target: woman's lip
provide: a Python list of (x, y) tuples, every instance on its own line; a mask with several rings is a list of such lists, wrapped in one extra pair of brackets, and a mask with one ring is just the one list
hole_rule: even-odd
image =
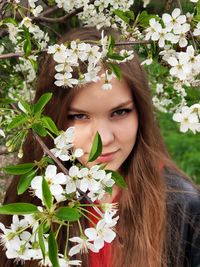
[(115, 152), (104, 153), (100, 155), (97, 159), (97, 162), (101, 163), (106, 162), (107, 162), (111, 161), (113, 157), (116, 153), (118, 151), (113, 151)]

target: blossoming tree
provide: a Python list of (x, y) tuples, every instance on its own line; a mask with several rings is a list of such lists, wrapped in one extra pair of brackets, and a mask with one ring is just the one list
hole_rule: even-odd
[[(106, 192), (111, 192), (114, 184), (123, 188), (127, 186), (122, 177), (117, 173), (104, 169), (103, 166), (95, 165), (90, 169), (76, 164), (74, 160), (84, 153), (80, 148), (72, 152), (75, 128), (71, 127), (64, 132), (59, 130), (51, 118), (42, 114), (43, 109), (52, 97), (51, 93), (47, 93), (41, 96), (37, 103), (33, 104), (31, 100), (34, 95), (34, 87), (38, 70), (38, 63), (42, 52), (51, 54), (56, 64), (55, 85), (60, 86), (72, 86), (98, 81), (102, 62), (107, 65), (107, 69), (101, 76), (106, 80), (101, 90), (113, 90), (110, 81), (114, 77), (121, 78), (120, 63), (131, 59), (135, 56), (133, 50), (119, 49), (121, 45), (132, 45), (141, 57), (142, 65), (160, 64), (164, 70), (166, 80), (162, 83), (154, 79), (149, 82), (154, 91), (153, 102), (158, 110), (172, 113), (173, 120), (180, 124), (180, 131), (186, 132), (190, 129), (193, 133), (200, 132), (200, 102), (187, 103), (187, 90), (190, 86), (196, 91), (200, 83), (199, 79), (200, 69), (199, 39), (200, 33), (200, 0), (189, 0), (193, 13), (184, 14), (179, 0), (171, 13), (164, 13), (160, 16), (153, 14), (148, 14), (145, 9), (150, 1), (143, 0), (144, 10), (136, 13), (134, 9), (134, 1), (78, 0), (73, 1), (55, 0), (42, 1), (34, 0), (22, 1), (18, 0), (0, 1), (0, 34), (1, 86), (2, 95), (1, 104), (0, 135), (5, 139), (9, 151), (18, 150), (18, 157), (24, 156), (22, 146), (27, 134), (31, 132), (44, 151), (44, 155), (40, 161), (20, 164), (3, 168), (6, 173), (21, 176), (18, 186), (19, 195), (29, 189), (41, 200), (42, 206), (38, 207), (30, 203), (20, 203), (8, 204), (0, 207), (0, 214), (13, 215), (12, 225), (8, 229), (0, 222), (1, 236), (1, 242), (5, 247), (7, 257), (22, 260), (37, 259), (44, 265), (55, 266), (81, 265), (81, 261), (71, 259), (76, 253), (90, 251), (97, 252), (104, 246), (104, 242), (112, 242), (116, 235), (114, 229), (118, 219), (116, 205), (110, 204), (97, 205), (93, 202), (102, 198)], [(98, 42), (83, 42), (75, 40), (66, 44), (55, 44), (59, 33), (57, 25), (62, 23), (69, 25), (95, 26), (100, 30), (104, 27), (112, 27), (120, 32), (123, 40), (119, 43), (111, 36), (105, 36), (102, 29), (102, 39)], [(88, 161), (94, 161), (102, 151), (101, 139), (98, 132), (94, 139)], [(58, 251), (57, 238), (62, 225), (67, 229), (65, 252), (62, 254)], [(96, 225), (92, 220), (92, 226), (83, 230), (79, 220), (82, 216), (89, 219), (88, 213), (99, 221)], [(69, 238), (71, 222), (78, 222), (80, 235)], [(78, 66), (80, 61), (87, 65), (86, 71), (80, 73), (78, 78), (74, 76), (73, 69)], [(49, 150), (41, 138), (48, 135), (53, 138), (54, 148)], [(72, 166), (67, 170), (62, 164), (66, 161), (70, 161)], [(87, 204), (82, 204), (81, 198), (87, 199)], [(89, 211), (87, 207), (93, 207), (95, 213)], [(51, 225), (58, 224), (56, 231)], [(69, 247), (68, 242), (76, 245)], [(68, 204), (62, 205), (66, 200)]]

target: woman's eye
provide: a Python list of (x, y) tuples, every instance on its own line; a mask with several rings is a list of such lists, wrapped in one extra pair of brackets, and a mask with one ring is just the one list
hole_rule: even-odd
[(112, 113), (112, 117), (119, 116), (123, 116), (131, 112), (133, 110), (131, 109), (120, 109), (118, 110), (117, 110)]
[(83, 114), (69, 114), (69, 120), (84, 120), (88, 118), (87, 115)]

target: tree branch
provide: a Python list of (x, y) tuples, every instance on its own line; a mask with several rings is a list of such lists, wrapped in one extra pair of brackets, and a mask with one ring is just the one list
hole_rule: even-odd
[[(139, 44), (148, 44), (152, 42), (148, 40), (135, 40), (137, 41), (133, 41), (117, 42), (116, 41), (115, 46), (127, 46)], [(24, 52), (19, 52), (15, 53), (11, 53), (5, 54), (0, 55), (0, 59), (12, 58), (16, 58), (21, 57), (24, 55)], [(43, 49), (45, 50), (40, 51), (40, 53), (43, 52), (47, 52), (47, 49)], [(87, 41), (87, 43), (95, 44), (93, 43), (95, 42), (90, 41), (92, 42)], [(33, 49), (32, 53), (38, 52), (34, 50)], [(101, 48), (101, 45), (97, 45), (100, 46)]]
[[(70, 13), (58, 18), (52, 18), (46, 17), (45, 18), (44, 13), (40, 16), (32, 18), (34, 19), (32, 20), (39, 21), (55, 23), (63, 23), (74, 16), (81, 12), (82, 12), (84, 7), (83, 6), (81, 7), (76, 9)], [(94, 2), (94, 0), (92, 0), (88, 3), (91, 4), (95, 3)]]

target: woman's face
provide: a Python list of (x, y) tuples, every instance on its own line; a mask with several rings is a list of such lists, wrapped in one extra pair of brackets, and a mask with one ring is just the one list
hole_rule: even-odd
[[(133, 149), (136, 139), (138, 127), (138, 118), (136, 109), (132, 97), (131, 92), (127, 84), (124, 80), (120, 81), (116, 78), (113, 78), (111, 82), (112, 86), (112, 90), (104, 90), (101, 88), (105, 80), (103, 80), (87, 85), (79, 90), (72, 100), (69, 111), (69, 122), (70, 126), (75, 126), (75, 133), (74, 148), (83, 148), (84, 154), (79, 160), (85, 166), (89, 167), (99, 163), (106, 164), (106, 169), (118, 170)], [(89, 154), (92, 144), (92, 142), (97, 131), (98, 131), (101, 137), (103, 146), (102, 153), (94, 162), (88, 163)]]

